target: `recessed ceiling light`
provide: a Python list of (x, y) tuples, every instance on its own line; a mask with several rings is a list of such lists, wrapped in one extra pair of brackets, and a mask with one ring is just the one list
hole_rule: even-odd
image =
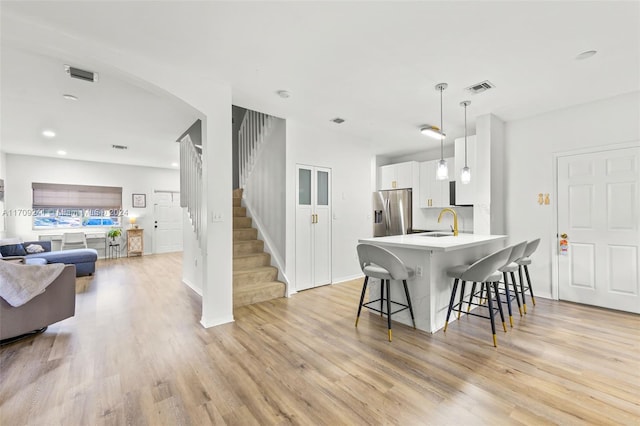
[(57, 154), (63, 156), (67, 154), (67, 152), (63, 150), (59, 150), (58, 149)]
[(53, 138), (57, 135), (56, 134), (53, 130), (45, 129), (47, 130), (43, 130), (42, 133), (43, 136), (49, 138)]
[(79, 99), (75, 96), (70, 94), (63, 94), (63, 96), (65, 99), (75, 101)]
[(174, 162), (170, 164), (172, 165), (170, 166), (175, 167), (179, 167), (179, 164), (175, 162)]
[(574, 58), (577, 60), (582, 60), (590, 58), (596, 54), (598, 52), (595, 50), (588, 50), (590, 51), (586, 51), (579, 54)]
[(279, 90), (275, 93), (279, 96), (284, 99), (289, 98), (291, 95), (289, 91), (285, 90)]

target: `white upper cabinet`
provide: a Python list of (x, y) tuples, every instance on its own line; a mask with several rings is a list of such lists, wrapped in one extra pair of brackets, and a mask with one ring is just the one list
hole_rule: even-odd
[(433, 207), (440, 208), (450, 206), (449, 198), (450, 194), (449, 185), (449, 180), (453, 174), (454, 158), (445, 158), (449, 168), (449, 179), (443, 180), (437, 180), (436, 175), (437, 167), (439, 160), (432, 160), (419, 163), (419, 170), (420, 182), (417, 201), (414, 197), (414, 204), (417, 203), (420, 208), (428, 208)]
[(418, 185), (419, 176), (418, 163), (414, 161), (407, 162), (382, 166), (378, 168), (378, 189), (381, 190), (401, 189), (410, 188), (415, 189)]
[(456, 197), (456, 204), (461, 205), (469, 205), (476, 204), (475, 196), (476, 192), (476, 183), (478, 180), (478, 173), (482, 171), (477, 167), (476, 156), (476, 135), (467, 137), (467, 164), (471, 171), (471, 181), (467, 184), (462, 184), (460, 177), (461, 171), (465, 164), (465, 143), (464, 138), (459, 138), (455, 140), (455, 170), (449, 170), (450, 178), (455, 181)]

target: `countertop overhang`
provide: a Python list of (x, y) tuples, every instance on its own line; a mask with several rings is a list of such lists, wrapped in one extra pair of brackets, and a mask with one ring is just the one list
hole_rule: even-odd
[(462, 249), (499, 241), (506, 239), (507, 235), (460, 234), (456, 236), (433, 237), (426, 234), (409, 234), (407, 235), (401, 235), (382, 237), (365, 238), (359, 239), (359, 242), (385, 246), (440, 252), (445, 252)]

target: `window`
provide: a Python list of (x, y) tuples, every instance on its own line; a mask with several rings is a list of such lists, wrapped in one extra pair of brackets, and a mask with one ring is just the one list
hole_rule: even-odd
[(32, 205), (33, 225), (34, 229), (61, 228), (71, 228), (113, 226), (119, 226), (121, 217), (129, 214), (122, 210), (122, 187), (112, 187), (39, 183), (32, 183), (33, 201)]

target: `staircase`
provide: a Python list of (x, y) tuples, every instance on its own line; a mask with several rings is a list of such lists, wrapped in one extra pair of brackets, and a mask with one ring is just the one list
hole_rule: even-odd
[(264, 252), (264, 242), (257, 239), (257, 229), (252, 227), (252, 219), (246, 216), (246, 208), (241, 206), (242, 189), (235, 189), (233, 193), (233, 302), (234, 308), (277, 298), (285, 297), (285, 283), (277, 281), (278, 269), (270, 265), (271, 258), (270, 254)]

